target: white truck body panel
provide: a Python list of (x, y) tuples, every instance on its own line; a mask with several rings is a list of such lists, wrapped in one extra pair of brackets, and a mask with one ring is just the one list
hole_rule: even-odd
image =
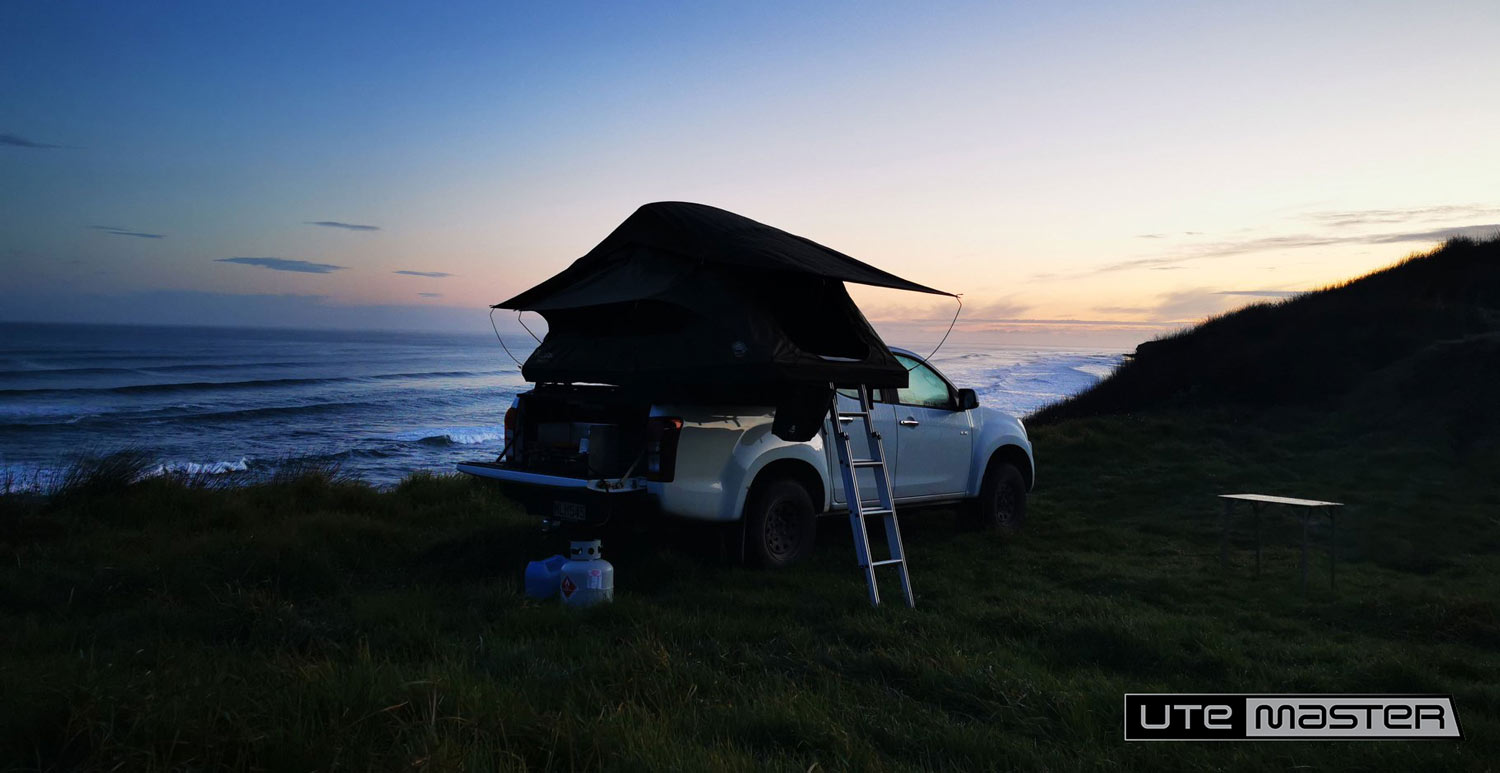
[[(787, 442), (772, 434), (773, 408), (761, 406), (717, 406), (667, 404), (651, 406), (650, 415), (682, 419), (673, 478), (670, 482), (643, 481), (647, 492), (662, 513), (696, 520), (725, 522), (740, 520), (749, 491), (760, 473), (773, 463), (801, 464), (800, 473), (818, 481), (820, 492), (811, 492), (821, 513), (846, 510), (843, 487), (834, 448), (826, 441), (831, 425), (826, 417), (822, 433), (807, 442)], [(993, 455), (1007, 446), (1024, 455), (1026, 468), (1021, 471), (1030, 486), (1034, 478), (1033, 450), (1021, 421), (1007, 414), (984, 407), (960, 410), (881, 402), (874, 404), (874, 425), (885, 441), (887, 459), (893, 462), (893, 481), (898, 505), (957, 501), (978, 496), (985, 469)], [(462, 472), (505, 481), (563, 487), (609, 488), (600, 482), (531, 473), (488, 465), (459, 465)], [(853, 434), (856, 456), (864, 455), (863, 424), (856, 420), (845, 425)], [(856, 400), (840, 394), (840, 409), (856, 410)], [(916, 354), (892, 349), (899, 354), (921, 363)], [(868, 500), (876, 497), (872, 483), (864, 493)], [(638, 478), (626, 482), (631, 489), (643, 484)]]

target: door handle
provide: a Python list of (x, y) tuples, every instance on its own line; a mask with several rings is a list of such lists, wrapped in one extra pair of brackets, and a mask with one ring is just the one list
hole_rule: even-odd
[(901, 420), (897, 423), (902, 426), (917, 426), (921, 423), (913, 418), (909, 417)]

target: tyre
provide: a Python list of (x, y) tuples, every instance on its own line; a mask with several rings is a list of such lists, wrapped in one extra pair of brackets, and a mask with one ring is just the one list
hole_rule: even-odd
[(744, 517), (745, 525), (745, 556), (747, 563), (766, 568), (780, 568), (794, 563), (810, 554), (814, 545), (816, 529), (816, 514), (811, 497), (805, 488), (794, 480), (782, 478), (769, 481), (763, 485), (757, 485), (747, 501)]
[(982, 481), (978, 498), (971, 505), (971, 521), (976, 527), (1012, 534), (1019, 532), (1024, 524), (1026, 513), (1026, 487), (1024, 478), (1021, 473), (1013, 464), (996, 459), (990, 462)]

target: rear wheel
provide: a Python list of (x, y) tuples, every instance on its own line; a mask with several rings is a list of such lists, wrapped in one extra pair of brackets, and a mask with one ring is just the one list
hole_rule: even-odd
[(800, 483), (790, 479), (777, 479), (755, 487), (747, 503), (744, 516), (745, 524), (746, 558), (749, 563), (767, 568), (780, 568), (796, 562), (811, 553), (815, 540), (816, 516), (810, 495)]
[(990, 462), (981, 485), (978, 498), (971, 504), (971, 520), (977, 527), (1013, 534), (1020, 531), (1024, 524), (1026, 513), (1026, 489), (1024, 477), (1013, 464), (996, 459)]

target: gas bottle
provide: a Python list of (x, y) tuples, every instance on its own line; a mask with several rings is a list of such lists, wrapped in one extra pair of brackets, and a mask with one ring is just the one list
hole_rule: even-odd
[(561, 569), (568, 559), (560, 555), (555, 555), (546, 559), (529, 562), (525, 572), (525, 592), (527, 596), (536, 599), (547, 599), (557, 597), (559, 593)]
[(603, 559), (600, 539), (585, 541), (574, 541), (570, 543), (569, 561), (561, 567), (560, 595), (565, 606), (587, 606), (613, 600), (614, 570), (611, 564)]

